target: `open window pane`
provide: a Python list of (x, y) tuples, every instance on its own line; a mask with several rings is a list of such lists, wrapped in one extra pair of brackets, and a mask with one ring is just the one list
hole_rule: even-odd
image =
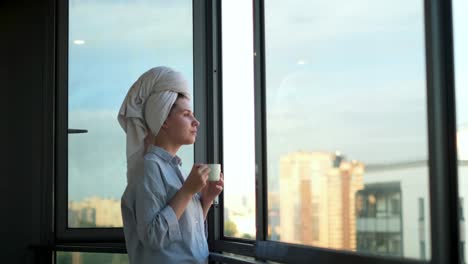
[(461, 240), (460, 242), (462, 257), (465, 263), (468, 260), (466, 254), (467, 250), (466, 239), (467, 235), (465, 222), (467, 218), (466, 209), (466, 202), (468, 199), (468, 48), (468, 28), (466, 27), (468, 20), (464, 12), (468, 11), (468, 2), (461, 0), (453, 0), (453, 7), (454, 48), (455, 68), (456, 105), (457, 127), (458, 170), (459, 192), (460, 228), (460, 236)]
[(225, 181), (224, 196), (224, 236), (237, 237), (249, 239), (255, 239), (255, 160), (254, 115), (253, 64), (253, 31), (252, 0), (233, 1), (227, 0), (222, 2), (222, 32), (223, 102), (223, 152)]
[[(122, 227), (120, 211), (120, 198), (126, 184), (125, 134), (116, 119), (119, 108), (128, 90), (141, 74), (153, 67), (163, 65), (171, 67), (183, 73), (190, 83), (193, 78), (192, 41), (192, 0), (162, 1), (124, 1), (94, 0), (86, 1), (70, 0), (69, 8), (69, 129), (86, 129), (88, 133), (76, 134), (69, 134), (68, 159), (68, 227)], [(183, 169), (188, 172), (193, 161), (193, 145), (180, 150), (179, 154), (184, 162)]]
[(428, 182), (428, 168), (424, 28), (424, 1), (323, 1), (295, 0), (291, 1), (265, 1), (265, 34), (268, 195), (268, 239), (305, 245), (373, 254), (420, 259), (430, 259), (430, 234)]

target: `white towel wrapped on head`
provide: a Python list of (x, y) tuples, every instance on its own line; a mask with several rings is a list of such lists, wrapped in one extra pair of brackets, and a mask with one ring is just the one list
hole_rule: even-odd
[[(166, 119), (172, 106), (175, 102), (179, 93), (184, 95), (185, 97), (190, 98), (187, 81), (183, 78), (182, 74), (167, 67), (156, 67), (149, 70), (139, 77), (137, 81), (132, 85), (123, 102), (118, 115), (118, 120), (121, 126), (126, 133), (127, 179), (128, 183), (134, 176), (143, 172), (143, 158), (147, 145), (151, 143)], [(148, 130), (152, 131), (149, 134)]]

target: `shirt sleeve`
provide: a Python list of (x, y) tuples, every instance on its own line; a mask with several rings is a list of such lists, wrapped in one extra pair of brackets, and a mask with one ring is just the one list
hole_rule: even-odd
[(173, 242), (182, 240), (179, 224), (178, 220), (174, 211), (168, 204), (166, 191), (162, 179), (161, 171), (156, 161), (144, 160), (144, 175), (141, 181), (137, 184), (136, 191), (135, 209), (137, 231), (139, 240), (146, 246), (155, 250), (159, 250), (166, 247)]
[(207, 222), (208, 215), (205, 219), (204, 215), (201, 197), (201, 193), (197, 193), (197, 195), (201, 209), (202, 213), (202, 217), (204, 220), (204, 230), (205, 238), (208, 239), (208, 220)]

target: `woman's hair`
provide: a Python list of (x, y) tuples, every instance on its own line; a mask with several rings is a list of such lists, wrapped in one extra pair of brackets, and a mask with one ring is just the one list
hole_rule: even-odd
[(182, 98), (183, 99), (189, 98), (187, 97), (183, 94), (182, 93), (178, 93), (177, 96), (177, 97), (173, 105), (172, 105), (170, 110), (168, 116), (170, 116), (177, 103), (178, 100)]

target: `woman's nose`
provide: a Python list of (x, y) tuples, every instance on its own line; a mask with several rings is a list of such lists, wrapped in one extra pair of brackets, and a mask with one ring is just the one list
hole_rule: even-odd
[(201, 124), (200, 123), (195, 117), (194, 119), (194, 123), (193, 123), (195, 127), (197, 127)]

